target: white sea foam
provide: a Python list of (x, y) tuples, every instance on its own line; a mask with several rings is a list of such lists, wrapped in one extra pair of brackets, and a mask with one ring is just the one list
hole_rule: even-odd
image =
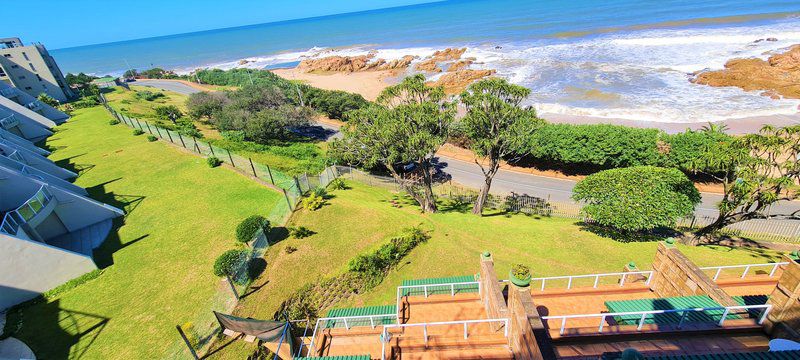
[[(533, 94), (526, 103), (537, 106), (540, 112), (664, 122), (701, 122), (743, 117), (796, 114), (800, 104), (799, 100), (774, 100), (754, 92), (746, 92), (736, 88), (718, 88), (690, 83), (691, 73), (708, 69), (721, 69), (728, 60), (739, 57), (754, 57), (764, 59), (800, 41), (800, 18), (766, 26), (647, 30), (546, 43), (540, 41), (469, 45), (464, 57), (476, 58), (475, 68), (497, 69), (497, 74), (512, 82), (531, 88)], [(240, 66), (238, 60), (209, 66), (224, 69), (239, 67), (256, 68), (333, 55), (356, 56), (376, 51), (376, 58), (398, 59), (406, 55), (416, 55), (421, 59), (444, 47), (376, 48), (367, 44), (343, 48), (316, 48), (247, 59), (247, 63)], [(765, 41), (774, 37), (778, 41)]]

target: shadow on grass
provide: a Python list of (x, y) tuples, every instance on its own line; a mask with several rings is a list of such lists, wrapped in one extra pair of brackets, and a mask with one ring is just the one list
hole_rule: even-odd
[(98, 201), (123, 210), (126, 215), (114, 219), (112, 229), (102, 245), (94, 250), (94, 258), (95, 262), (99, 268), (104, 268), (113, 265), (113, 254), (118, 251), (134, 244), (148, 237), (150, 234), (143, 234), (133, 239), (123, 243), (118, 231), (125, 223), (128, 216), (139, 207), (146, 197), (138, 195), (116, 194), (112, 192), (107, 192), (105, 188), (108, 184), (121, 180), (121, 178), (117, 178), (85, 189), (91, 198)]
[(57, 166), (65, 169), (75, 173), (80, 177), (95, 167), (95, 164), (79, 164), (71, 161), (86, 154), (84, 153), (67, 158), (58, 160), (54, 162)]
[(659, 228), (649, 231), (636, 232), (634, 231), (623, 231), (616, 229), (595, 224), (591, 224), (583, 222), (578, 222), (581, 230), (590, 232), (600, 236), (610, 238), (616, 241), (624, 243), (639, 242), (652, 242), (664, 240), (670, 237), (677, 237), (682, 235), (682, 233), (670, 228)]
[(42, 358), (63, 359), (79, 359), (83, 357), (100, 335), (110, 320), (109, 318), (94, 314), (60, 308), (60, 299), (49, 302), (34, 299), (33, 301), (13, 309), (8, 313), (8, 321), (19, 325), (19, 329), (12, 329), (11, 335), (18, 337), (31, 347), (38, 357)]

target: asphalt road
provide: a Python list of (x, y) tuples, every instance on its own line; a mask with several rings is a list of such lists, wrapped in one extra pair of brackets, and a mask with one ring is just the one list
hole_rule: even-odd
[[(515, 193), (531, 195), (560, 202), (572, 202), (571, 197), (575, 182), (570, 180), (553, 178), (515, 172), (501, 169), (496, 175), (492, 183), (492, 193)], [(483, 175), (477, 164), (446, 157), (441, 157), (439, 160), (443, 171), (451, 176), (452, 180), (466, 186), (478, 188), (483, 184)], [(199, 90), (179, 82), (159, 80), (140, 80), (131, 84), (153, 87), (185, 94), (199, 93)], [(722, 200), (720, 195), (708, 193), (701, 193), (702, 199), (695, 212), (699, 216), (716, 216), (717, 212), (715, 204)], [(770, 212), (774, 214), (788, 214), (795, 211), (800, 210), (800, 202), (784, 202), (774, 204)], [(337, 132), (332, 137), (338, 137), (338, 127), (319, 123), (321, 127)]]

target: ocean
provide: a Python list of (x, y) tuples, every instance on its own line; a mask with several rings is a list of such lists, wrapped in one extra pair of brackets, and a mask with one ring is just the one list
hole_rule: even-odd
[[(294, 63), (307, 56), (356, 55), (377, 49), (379, 58), (391, 59), (410, 54), (424, 56), (447, 47), (469, 47), (465, 57), (476, 57), (478, 68), (496, 69), (499, 75), (531, 89), (533, 93), (526, 103), (537, 107), (541, 112), (663, 122), (701, 122), (743, 117), (798, 113), (799, 100), (776, 100), (734, 88), (716, 88), (690, 83), (691, 74), (701, 70), (722, 68), (726, 61), (735, 57), (766, 57), (800, 42), (800, 1), (772, 0), (757, 1), (705, 0), (686, 1), (614, 0), (473, 1), (450, 1), (349, 14), (240, 27), (97, 45), (51, 50), (64, 72), (84, 72), (97, 75), (120, 74), (127, 68), (144, 69), (157, 66), (182, 72), (208, 67), (227, 69), (238, 66), (241, 59), (250, 60), (246, 67), (271, 68)], [(138, 26), (142, 19), (127, 25), (124, 18), (118, 18), (119, 26)]]

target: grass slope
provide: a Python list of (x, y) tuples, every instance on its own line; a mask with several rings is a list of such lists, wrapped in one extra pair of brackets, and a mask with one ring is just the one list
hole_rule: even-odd
[(124, 209), (127, 215), (122, 226), (106, 240), (95, 256), (99, 266), (108, 266), (100, 277), (76, 288), (48, 303), (35, 305), (22, 313), (23, 325), (19, 337), (33, 348), (39, 358), (127, 359), (172, 357), (169, 352), (179, 340), (175, 327), (211, 311), (211, 300), (217, 292), (220, 281), (211, 272), (214, 259), (226, 250), (234, 247), (234, 230), (239, 221), (252, 214), (266, 214), (283, 197), (228, 169), (208, 167), (203, 159), (159, 142), (150, 143), (142, 136), (131, 136), (131, 129), (123, 125), (109, 126), (108, 122), (111, 118), (101, 106), (78, 111), (46, 144), (55, 150), (50, 157), (63, 166), (67, 164), (82, 171), (76, 183), (88, 189), (94, 198)]
[[(398, 269), (391, 271), (381, 285), (369, 292), (344, 301), (339, 306), (355, 306), (393, 304), (397, 285), (404, 279), (410, 279), (473, 274), (477, 272), (479, 255), (483, 250), (492, 251), (499, 277), (507, 277), (512, 263), (519, 262), (530, 266), (535, 277), (621, 271), (625, 264), (633, 260), (643, 269), (649, 269), (656, 250), (656, 242), (622, 243), (587, 231), (574, 220), (558, 218), (539, 218), (522, 215), (495, 214), (479, 218), (469, 213), (469, 208), (443, 211), (432, 215), (421, 215), (415, 206), (408, 205), (398, 208), (392, 206), (393, 194), (385, 190), (348, 181), (351, 189), (333, 192), (329, 204), (314, 212), (299, 210), (291, 220), (291, 226), (305, 226), (318, 233), (305, 239), (288, 239), (272, 246), (267, 254), (269, 266), (263, 278), (255, 282), (264, 286), (244, 301), (241, 311), (243, 315), (259, 318), (271, 317), (281, 301), (305, 283), (318, 281), (345, 271), (349, 260), (358, 254), (377, 248), (404, 227), (419, 225), (431, 231), (432, 239), (413, 250)], [(691, 247), (680, 245), (681, 250), (700, 266), (770, 262), (778, 259), (773, 252), (715, 246)], [(284, 250), (289, 245), (299, 250), (287, 255)]]

